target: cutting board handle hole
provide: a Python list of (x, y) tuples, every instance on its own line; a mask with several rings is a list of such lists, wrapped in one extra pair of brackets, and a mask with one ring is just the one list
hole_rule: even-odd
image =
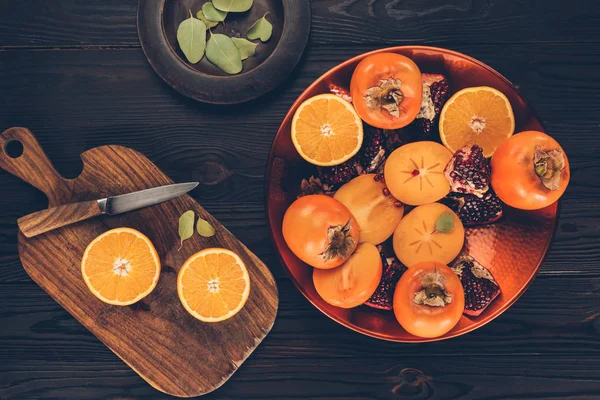
[(23, 153), (24, 151), (24, 147), (21, 141), (17, 140), (10, 140), (5, 143), (4, 148), (5, 153), (10, 157), (10, 158), (15, 159), (19, 158)]

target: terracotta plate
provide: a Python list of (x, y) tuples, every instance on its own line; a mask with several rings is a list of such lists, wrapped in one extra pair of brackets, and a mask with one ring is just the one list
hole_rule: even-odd
[[(364, 306), (348, 310), (335, 307), (324, 302), (317, 294), (312, 282), (312, 268), (295, 257), (284, 242), (281, 229), (284, 212), (298, 194), (301, 178), (310, 173), (311, 167), (296, 153), (290, 137), (290, 126), (293, 115), (300, 103), (315, 95), (328, 92), (328, 84), (333, 83), (348, 89), (351, 75), (358, 62), (368, 55), (379, 52), (395, 52), (408, 56), (418, 64), (423, 73), (442, 73), (448, 78), (451, 94), (465, 87), (485, 85), (493, 87), (503, 92), (509, 99), (514, 110), (516, 122), (516, 132), (524, 130), (544, 130), (534, 111), (520, 95), (514, 85), (496, 71), (481, 62), (462, 54), (444, 49), (419, 46), (407, 46), (383, 49), (355, 57), (330, 70), (314, 82), (294, 103), (282, 123), (273, 143), (267, 169), (266, 198), (270, 230), (284, 266), (294, 283), (307, 299), (325, 314), (342, 325), (366, 335), (385, 340), (403, 342), (419, 342), (432, 341), (410, 335), (397, 323), (392, 312), (379, 310)], [(479, 317), (470, 318), (463, 316), (457, 326), (445, 335), (432, 340), (440, 340), (462, 335), (486, 324), (510, 307), (524, 292), (535, 276), (548, 249), (556, 227), (558, 203), (541, 210), (528, 212), (507, 208), (501, 222), (492, 225), (466, 229), (466, 243), (463, 252), (471, 255), (491, 271), (501, 287), (502, 293)]]

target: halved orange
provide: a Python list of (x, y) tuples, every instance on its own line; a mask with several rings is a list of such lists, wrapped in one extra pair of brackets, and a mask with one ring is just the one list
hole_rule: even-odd
[(205, 322), (216, 322), (225, 320), (232, 317), (240, 311), (247, 301), (250, 291), (250, 279), (245, 264), (237, 254), (230, 250), (219, 248), (207, 248), (193, 255), (185, 262), (178, 273), (177, 288), (179, 298), (186, 310), (194, 317)]
[(513, 111), (509, 100), (502, 92), (490, 87), (481, 86), (463, 89), (452, 96), (443, 107), (440, 117), (439, 126), (441, 141), (453, 153), (465, 145), (476, 144), (483, 148), (484, 157), (491, 157), (500, 144), (514, 133), (515, 123)]
[(340, 164), (348, 160), (358, 152), (363, 142), (363, 127), (362, 122), (351, 103), (333, 94), (321, 94), (308, 99), (299, 106), (293, 117), (291, 129), (292, 140), (297, 151), (306, 161), (319, 166), (332, 166)]
[(125, 306), (135, 303), (149, 294), (155, 287), (158, 281), (160, 273), (160, 259), (152, 242), (143, 234), (136, 230), (129, 228), (116, 228), (108, 231), (95, 238), (87, 247), (84, 253), (81, 264), (81, 271), (85, 282), (91, 292), (99, 299), (108, 304)]

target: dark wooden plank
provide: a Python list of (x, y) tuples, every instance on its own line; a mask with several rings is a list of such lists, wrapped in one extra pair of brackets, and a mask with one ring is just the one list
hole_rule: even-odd
[[(451, 340), (422, 344), (400, 344), (371, 339), (349, 330), (330, 320), (305, 300), (288, 279), (279, 279), (280, 307), (277, 320), (268, 340), (261, 346), (262, 358), (326, 357), (331, 358), (395, 358), (407, 356), (422, 357), (441, 355), (451, 357), (469, 355), (516, 355), (531, 354), (551, 356), (600, 356), (600, 312), (597, 305), (600, 300), (600, 277), (568, 277), (546, 276), (538, 278), (520, 300), (504, 314), (478, 330)], [(78, 361), (86, 354), (102, 362), (117, 358), (89, 332), (39, 288), (32, 283), (10, 284), (0, 284), (1, 316), (5, 324), (0, 336), (0, 343), (8, 363), (52, 359), (52, 354), (61, 353), (61, 361)]]
[[(462, 399), (466, 400), (485, 399), (561, 399), (596, 400), (600, 391), (600, 369), (596, 360), (590, 357), (561, 356), (551, 358), (537, 355), (495, 356), (493, 360), (486, 356), (406, 358), (399, 355), (396, 360), (356, 359), (332, 360), (325, 356), (277, 360), (265, 359), (259, 349), (257, 355), (251, 357), (230, 382), (202, 399), (337, 399)], [(62, 362), (56, 353), (55, 360), (21, 364), (2, 373), (11, 384), (0, 389), (1, 398), (8, 400), (37, 399), (79, 400), (84, 399), (177, 399), (159, 393), (147, 385), (130, 369), (119, 363), (101, 363), (90, 361)]]
[[(319, 313), (296, 291), (288, 280), (278, 280), (281, 300), (279, 315), (272, 332), (231, 381), (208, 398), (394, 398), (391, 391), (404, 379), (411, 380), (422, 373), (431, 378), (424, 389), (431, 390), (440, 398), (487, 398), (564, 397), (591, 398), (600, 391), (600, 367), (597, 361), (600, 354), (598, 300), (600, 278), (565, 277), (544, 277), (536, 280), (526, 294), (507, 312), (486, 326), (465, 336), (442, 342), (414, 345), (390, 343), (367, 338), (344, 328)], [(97, 398), (115, 395), (154, 399), (159, 394), (148, 386), (85, 329), (34, 284), (2, 284), (0, 288), (0, 315), (5, 327), (0, 333), (0, 346), (3, 350), (3, 363), (0, 367), (0, 398)]]
[[(79, 155), (85, 149), (110, 143), (121, 144), (143, 152), (168, 175), (176, 181), (198, 180), (203, 184), (191, 194), (265, 261), (278, 277), (284, 276), (271, 244), (265, 222), (263, 202), (263, 181), (265, 162), (273, 136), (290, 105), (306, 86), (326, 70), (355, 54), (376, 48), (373, 46), (322, 46), (309, 48), (305, 60), (287, 83), (273, 93), (242, 106), (219, 107), (204, 105), (184, 98), (161, 81), (147, 64), (141, 50), (75, 50), (52, 52), (52, 63), (48, 64), (49, 50), (26, 51), (14, 50), (2, 52), (0, 91), (11, 94), (0, 99), (0, 127), (22, 125), (31, 128), (59, 171), (67, 177), (78, 176), (82, 166)], [(592, 67), (600, 57), (600, 45), (579, 44), (567, 47), (550, 44), (530, 45), (463, 45), (455, 48), (489, 63), (519, 85), (544, 120), (549, 132), (559, 140), (570, 156), (573, 177), (563, 204), (558, 234), (542, 270), (541, 274), (600, 274), (600, 251), (596, 244), (600, 235), (599, 183), (588, 178), (599, 175), (597, 127), (600, 123), (599, 107), (600, 71)], [(0, 172), (0, 192), (10, 194), (0, 198), (3, 212), (0, 219), (0, 282), (29, 280), (20, 265), (16, 251), (16, 218), (47, 206), (43, 195), (7, 173)]]
[[(593, 0), (576, 0), (568, 6), (561, 0), (532, 0), (525, 3), (518, 0), (490, 1), (441, 0), (381, 1), (347, 0), (311, 0), (312, 22), (311, 45), (352, 43), (382, 46), (392, 44), (426, 44), (442, 46), (461, 43), (497, 43), (556, 42), (589, 43), (598, 42), (600, 37), (600, 11)], [(61, 1), (30, 0), (17, 2), (1, 2), (0, 7), (0, 47), (75, 47), (84, 46), (125, 47), (139, 46), (136, 27), (137, 0), (95, 0)]]
[(15, 2), (6, 1), (0, 2), (0, 47), (47, 47), (51, 48), (81, 46), (140, 46), (137, 39), (136, 20), (137, 0), (91, 0), (59, 1), (27, 0)]

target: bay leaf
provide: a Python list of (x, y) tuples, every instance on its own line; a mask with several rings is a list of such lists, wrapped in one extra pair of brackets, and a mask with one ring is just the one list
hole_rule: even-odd
[(450, 212), (445, 212), (438, 217), (435, 228), (437, 232), (447, 233), (453, 230), (454, 226), (454, 214)]
[(213, 0), (213, 4), (216, 9), (227, 12), (244, 12), (250, 9), (253, 4), (253, 0)]
[(213, 22), (220, 22), (224, 21), (227, 15), (227, 12), (222, 11), (215, 8), (212, 2), (208, 2), (202, 5), (202, 11), (207, 20)]
[(209, 61), (228, 74), (236, 74), (242, 71), (242, 64), (240, 52), (232, 40), (232, 39), (225, 35), (221, 34), (211, 34), (206, 47), (206, 54)]
[(239, 38), (233, 37), (232, 40), (240, 52), (241, 60), (244, 60), (255, 54), (255, 50), (259, 43), (254, 43), (243, 38)]
[(199, 217), (198, 221), (197, 222), (196, 229), (199, 235), (203, 237), (211, 237), (215, 235), (215, 230), (213, 226), (207, 221)]
[(204, 55), (206, 44), (206, 26), (201, 20), (194, 18), (190, 10), (190, 17), (182, 22), (177, 29), (177, 39), (180, 47), (185, 56), (190, 63), (194, 64), (200, 61)]
[(263, 42), (266, 42), (271, 37), (273, 28), (272, 24), (266, 19), (268, 12), (262, 17), (258, 20), (248, 29), (247, 33), (247, 37), (251, 40), (259, 39)]
[(182, 247), (184, 241), (188, 239), (193, 235), (194, 231), (194, 225), (195, 215), (194, 211), (190, 210), (182, 214), (179, 220), (179, 226), (178, 231), (180, 238), (180, 250)]
[(196, 13), (196, 17), (204, 23), (206, 27), (206, 29), (209, 29), (214, 27), (218, 25), (218, 22), (210, 21), (207, 19), (202, 10), (200, 10)]

